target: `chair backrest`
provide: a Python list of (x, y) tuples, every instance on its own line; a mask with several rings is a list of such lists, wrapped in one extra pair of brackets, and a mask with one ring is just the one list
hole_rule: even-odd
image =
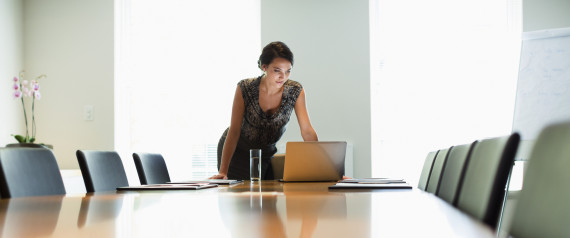
[(61, 195), (66, 193), (65, 187), (62, 178), (56, 159), (52, 151), (48, 149), (34, 148), (0, 148), (0, 195), (4, 198), (50, 195)]
[(169, 182), (171, 182), (168, 170), (166, 166), (165, 160), (161, 154), (153, 153), (133, 153), (133, 158), (135, 165), (139, 178), (141, 185), (152, 184), (163, 184)]
[(457, 202), (457, 198), (459, 191), (460, 191), (464, 176), (467, 162), (469, 161), (470, 156), (473, 146), (478, 142), (476, 141), (472, 143), (454, 146), (449, 150), (444, 170), (443, 170), (437, 191), (436, 195), (456, 207)]
[(76, 153), (76, 154), (87, 192), (114, 191), (117, 187), (128, 186), (128, 182), (124, 168), (120, 157), (117, 152), (111, 151), (80, 150), (79, 149)]
[(424, 162), (419, 181), (418, 188), (425, 191), (427, 187), (429, 181), (429, 177), (432, 169), (433, 163), (438, 152), (439, 151), (431, 151), (433, 152), (429, 152)]
[(285, 154), (275, 154), (271, 160), (271, 164), (274, 176), (274, 179), (282, 179), (283, 177), (284, 170)]
[(513, 215), (509, 233), (514, 237), (570, 237), (570, 229), (568, 229), (568, 221), (570, 221), (570, 175), (569, 171), (570, 167), (570, 122), (547, 126), (540, 134), (536, 140), (526, 166), (526, 171), (524, 175), (522, 191), (519, 194)]
[(449, 151), (449, 147), (445, 149), (441, 149), (437, 154), (433, 163), (433, 164), (426, 189), (427, 192), (431, 193), (436, 194), (439, 184), (442, 172), (444, 168), (447, 157)]
[(505, 193), (506, 186), (510, 170), (514, 163), (514, 159), (520, 139), (519, 134), (515, 133), (509, 136), (480, 140), (474, 147), (466, 169), (463, 183), (459, 195), (457, 203), (458, 208), (495, 229), (500, 215)]

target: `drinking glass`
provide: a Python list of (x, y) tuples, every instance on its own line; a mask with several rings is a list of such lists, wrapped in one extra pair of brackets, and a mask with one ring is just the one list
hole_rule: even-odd
[(261, 176), (261, 156), (262, 150), (260, 149), (250, 149), (250, 180), (253, 181), (259, 181)]

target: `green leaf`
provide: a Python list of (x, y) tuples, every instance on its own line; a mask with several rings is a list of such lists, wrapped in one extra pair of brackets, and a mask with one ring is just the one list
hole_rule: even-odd
[(33, 137), (31, 138), (30, 138), (29, 142), (32, 143), (36, 142), (35, 141), (35, 138)]
[(11, 135), (20, 143), (25, 143), (25, 137), (24, 137), (21, 135)]

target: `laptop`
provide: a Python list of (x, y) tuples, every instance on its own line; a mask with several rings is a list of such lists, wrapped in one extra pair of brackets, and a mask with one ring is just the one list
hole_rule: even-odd
[(336, 181), (341, 180), (344, 173), (344, 166), (347, 143), (343, 141), (321, 141), (317, 142), (287, 142), (284, 167), (283, 178), (281, 181), (288, 182), (300, 182), (323, 181)]

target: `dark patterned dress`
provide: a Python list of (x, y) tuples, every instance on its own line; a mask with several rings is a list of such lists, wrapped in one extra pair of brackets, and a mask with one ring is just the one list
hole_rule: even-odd
[[(273, 179), (273, 173), (271, 169), (270, 159), (277, 151), (275, 144), (282, 136), (285, 131), (295, 105), (297, 99), (302, 89), (302, 85), (295, 81), (289, 80), (284, 83), (281, 104), (278, 110), (272, 114), (266, 114), (261, 108), (259, 104), (259, 86), (261, 81), (261, 77), (241, 80), (238, 84), (241, 90), (245, 106), (245, 110), (240, 135), (237, 146), (230, 163), (227, 175), (229, 179), (238, 179), (249, 180), (249, 149), (262, 149), (262, 179)], [(218, 170), (221, 163), (221, 156), (224, 143), (228, 132), (229, 128), (224, 131), (218, 145)]]

